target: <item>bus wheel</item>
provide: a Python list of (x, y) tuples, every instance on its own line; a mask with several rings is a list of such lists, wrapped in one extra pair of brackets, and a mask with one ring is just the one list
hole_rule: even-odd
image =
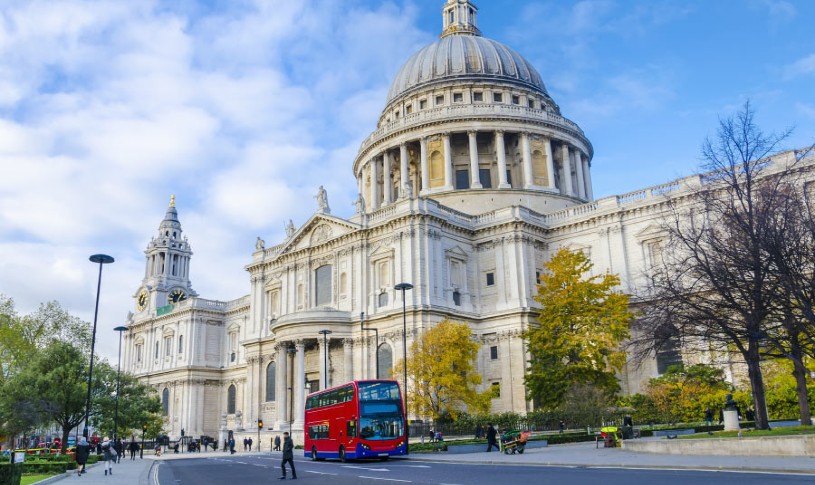
[(339, 458), (341, 462), (347, 462), (345, 451), (345, 449), (342, 445), (339, 449)]
[(313, 461), (317, 461), (318, 459), (316, 447), (312, 447), (311, 454), (311, 460)]

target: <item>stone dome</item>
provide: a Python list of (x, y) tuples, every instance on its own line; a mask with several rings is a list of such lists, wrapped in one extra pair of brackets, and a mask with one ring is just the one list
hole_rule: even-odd
[(513, 49), (497, 41), (468, 32), (455, 35), (447, 35), (417, 52), (401, 68), (391, 85), (388, 95), (387, 105), (402, 95), (438, 82), (445, 82), (451, 80), (477, 80), (507, 82), (539, 91), (549, 98), (540, 74), (526, 59)]

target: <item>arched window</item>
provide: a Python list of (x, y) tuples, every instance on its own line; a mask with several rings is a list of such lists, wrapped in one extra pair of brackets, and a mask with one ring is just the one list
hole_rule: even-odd
[(235, 414), (236, 410), (236, 389), (235, 385), (230, 385), (228, 389), (227, 398), (227, 414)]
[(276, 366), (275, 362), (271, 362), (267, 367), (266, 372), (266, 401), (275, 401), (276, 374)]
[(391, 378), (391, 372), (393, 365), (393, 357), (392, 350), (389, 344), (383, 343), (377, 348), (379, 364), (379, 375), (377, 375), (377, 379), (387, 379)]
[(332, 274), (332, 265), (323, 265), (315, 270), (315, 306), (326, 305), (330, 305), (332, 300), (331, 290), (332, 286), (331, 278)]
[(168, 416), (169, 414), (169, 390), (168, 388), (164, 388), (162, 392), (162, 404), (163, 416)]

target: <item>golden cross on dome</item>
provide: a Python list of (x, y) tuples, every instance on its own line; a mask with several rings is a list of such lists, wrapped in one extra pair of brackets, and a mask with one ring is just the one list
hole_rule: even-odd
[(170, 207), (175, 207), (175, 195), (171, 195)]

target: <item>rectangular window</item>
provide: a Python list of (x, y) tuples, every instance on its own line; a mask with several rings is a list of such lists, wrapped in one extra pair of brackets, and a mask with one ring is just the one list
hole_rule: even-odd
[(493, 98), (494, 102), (499, 103), (501, 103), (503, 100), (502, 93), (493, 93)]
[(498, 347), (496, 346), (491, 346), (490, 349), (490, 356), (491, 360), (497, 360), (498, 358)]
[(426, 109), (427, 105), (427, 100), (425, 99), (423, 99), (419, 101), (419, 109), (422, 110)]
[(183, 335), (180, 335), (178, 341), (178, 352), (179, 354), (183, 353)]
[(512, 186), (512, 182), (511, 171), (508, 169), (507, 168), (506, 175), (507, 183), (511, 186)]
[(143, 351), (143, 345), (137, 345), (135, 349), (136, 357), (136, 362), (139, 363), (142, 361)]
[(165, 337), (164, 341), (165, 343), (165, 357), (169, 357), (171, 356), (172, 346), (172, 337)]
[(492, 388), (494, 391), (494, 398), (500, 398), (501, 394), (501, 387), (499, 382), (494, 382), (492, 383), (491, 384)]
[(470, 187), (469, 182), (469, 170), (456, 170), (455, 175), (456, 175), (455, 180), (455, 189), (467, 189)]
[(435, 98), (435, 103), (438, 107), (438, 105), (443, 105), (444, 103), (444, 96), (442, 95), (437, 95)]
[(483, 188), (492, 188), (491, 182), (491, 178), (490, 169), (479, 169), (479, 180)]
[(315, 270), (315, 306), (328, 305), (332, 303), (332, 265), (323, 265)]
[(517, 105), (521, 104), (520, 103), (520, 97), (517, 95), (512, 95), (512, 104)]
[(405, 109), (406, 109), (406, 114), (411, 114), (412, 112), (412, 105), (407, 105)]
[(486, 285), (488, 286), (492, 286), (495, 284), (494, 277), (494, 273), (490, 272), (488, 273), (486, 273)]
[(476, 102), (483, 102), (483, 93), (479, 91), (475, 91), (477, 92), (473, 92), (473, 101)]
[(534, 99), (530, 99), (532, 98), (528, 99), (528, 107), (530, 108), (534, 108), (535, 106)]
[(454, 93), (453, 96), (453, 102), (463, 102), (463, 94), (461, 93)]
[(349, 420), (348, 422), (347, 420), (346, 436), (349, 438), (356, 437), (357, 435), (357, 428), (356, 421), (354, 420)]
[(454, 303), (456, 306), (460, 306), (461, 304), (461, 296), (460, 292), (456, 291), (454, 291), (453, 294), (453, 299)]
[(535, 276), (536, 280), (536, 284), (540, 285), (541, 283), (541, 272), (540, 270), (536, 270)]

